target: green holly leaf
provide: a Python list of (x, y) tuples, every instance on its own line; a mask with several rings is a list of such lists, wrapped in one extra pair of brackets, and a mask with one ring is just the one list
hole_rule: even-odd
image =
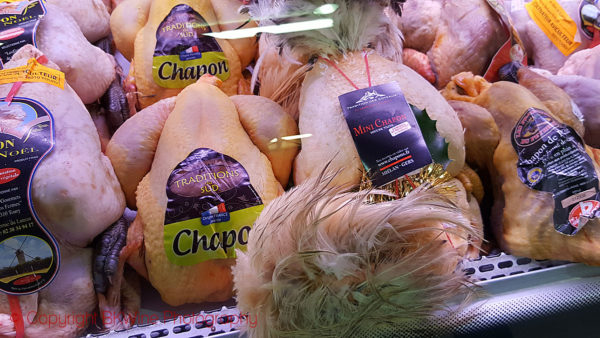
[(432, 120), (427, 113), (426, 110), (422, 110), (412, 105), (410, 105), (413, 112), (419, 125), (426, 144), (434, 162), (442, 165), (445, 170), (451, 161), (448, 154), (448, 149), (449, 145), (444, 138), (438, 132), (436, 127), (437, 121)]

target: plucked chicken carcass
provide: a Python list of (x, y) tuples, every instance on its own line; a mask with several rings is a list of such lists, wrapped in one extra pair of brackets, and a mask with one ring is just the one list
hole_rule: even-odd
[[(541, 259), (554, 259), (574, 261), (595, 265), (600, 264), (600, 256), (597, 252), (597, 244), (600, 239), (600, 223), (594, 201), (598, 199), (598, 182), (599, 168), (591, 159), (592, 153), (590, 148), (582, 145), (580, 137), (583, 133), (583, 124), (573, 113), (568, 96), (549, 81), (525, 68), (518, 69), (519, 85), (504, 81), (491, 84), (481, 78), (466, 73), (457, 75), (444, 91), (445, 98), (472, 102), (486, 109), (492, 115), (500, 134), (499, 142), (492, 153), (482, 154), (492, 177), (495, 200), (492, 222), (496, 237), (500, 242), (502, 249), (515, 255)], [(562, 140), (561, 147), (551, 153), (545, 151), (553, 148), (554, 140)], [(577, 174), (566, 180), (562, 173), (570, 175)], [(482, 125), (473, 123), (478, 129)], [(570, 159), (577, 159), (574, 163)]]
[(428, 316), (455, 295), (463, 295), (466, 277), (455, 270), (457, 262), (461, 259), (472, 238), (479, 236), (470, 226), (468, 217), (444, 193), (444, 187), (454, 186), (456, 193), (464, 194), (456, 181), (432, 188), (420, 187), (403, 199), (375, 204), (367, 203), (368, 192), (350, 192), (330, 184), (337, 172), (328, 171), (303, 182), (272, 202), (257, 219), (245, 253), (239, 251), (236, 265), (233, 269), (238, 308), (257, 320), (257, 324), (247, 328), (250, 337), (367, 336), (382, 325), (404, 329), (409, 319), (421, 319)]
[[(221, 82), (215, 77), (205, 76), (197, 83), (187, 87), (177, 97), (162, 100), (136, 114), (117, 131), (109, 144), (107, 152), (121, 181), (130, 206), (137, 207), (138, 215), (129, 230), (126, 251), (136, 250), (127, 257), (131, 265), (150, 281), (160, 293), (164, 301), (172, 305), (208, 301), (224, 301), (232, 296), (231, 266), (234, 264), (231, 231), (238, 231), (240, 244), (246, 241), (244, 231), (249, 230), (262, 204), (267, 204), (283, 192), (281, 183), (285, 184), (290, 175), (292, 161), (297, 151), (297, 144), (281, 138), (297, 134), (294, 120), (277, 105), (265, 98), (253, 96), (235, 96), (230, 98), (217, 87)], [(187, 239), (178, 240), (206, 228), (200, 224), (201, 219), (206, 220), (213, 212), (209, 206), (214, 206), (214, 212), (227, 213), (242, 229), (221, 231), (228, 236), (219, 243), (219, 236), (212, 239), (220, 248), (207, 248), (207, 238), (196, 237), (193, 252)], [(246, 209), (239, 209), (257, 198), (260, 204)], [(224, 223), (218, 222), (214, 226), (221, 229)], [(221, 201), (223, 205), (219, 207), (213, 199)], [(207, 237), (222, 235), (218, 232)], [(187, 204), (176, 207), (185, 200)], [(138, 249), (145, 253), (140, 257)]]
[(113, 57), (88, 42), (75, 21), (70, 15), (54, 4), (46, 4), (47, 12), (40, 23), (36, 37), (37, 47), (46, 55), (57, 64), (66, 75), (66, 79), (85, 104), (91, 103), (100, 98), (109, 87), (115, 76), (115, 63)]
[(203, 73), (219, 77), (223, 82), (223, 91), (229, 95), (238, 94), (238, 86), (243, 78), (241, 72), (254, 58), (257, 48), (255, 39), (251, 38), (232, 40), (217, 39), (203, 34), (234, 29), (239, 26), (252, 27), (254, 23), (248, 22), (247, 15), (240, 14), (235, 10), (242, 5), (238, 0), (203, 0), (199, 1), (185, 0), (153, 1), (145, 0), (128, 0), (121, 3), (111, 15), (111, 28), (118, 49), (128, 58), (133, 59), (130, 73), (134, 79), (140, 105), (143, 108), (164, 98), (177, 95), (182, 89), (196, 81)]
[[(38, 293), (35, 301), (29, 296), (22, 296), (25, 309), (33, 309), (35, 316), (30, 312), (22, 312), (25, 325), (25, 335), (29, 337), (46, 336), (69, 337), (81, 334), (86, 327), (85, 323), (71, 321), (67, 323), (51, 323), (47, 322), (48, 316), (91, 315), (95, 309), (97, 302), (92, 283), (91, 266), (91, 249), (87, 247), (95, 237), (121, 216), (125, 207), (125, 199), (110, 162), (100, 151), (100, 143), (92, 120), (84, 105), (70, 86), (65, 84), (64, 90), (48, 84), (35, 82), (22, 84), (17, 95), (37, 100), (50, 111), (54, 118), (55, 146), (38, 167), (32, 183), (32, 194), (33, 206), (42, 222), (58, 241), (61, 255), (61, 264), (57, 277), (50, 285)], [(5, 68), (12, 68), (25, 65), (30, 58), (36, 58), (42, 55), (40, 51), (29, 45), (20, 49)], [(3, 295), (0, 300), (4, 315), (0, 320), (2, 334), (15, 335), (14, 322), (6, 317), (7, 297)], [(0, 85), (0, 96), (6, 96), (13, 84)], [(55, 69), (60, 68), (50, 61), (48, 66)]]
[[(404, 7), (402, 17), (398, 20), (399, 26), (405, 37), (404, 63), (424, 75), (430, 74), (427, 69), (430, 64), (434, 78), (430, 76), (425, 76), (428, 80), (433, 79), (436, 86), (441, 89), (450, 81), (450, 77), (460, 72), (469, 71), (478, 74), (483, 74), (492, 58), (506, 40), (507, 36), (504, 31), (498, 16), (485, 0), (426, 0), (424, 1), (408, 1)], [(422, 60), (414, 61), (412, 55), (416, 53), (410, 49), (427, 54), (429, 64), (425, 64)]]

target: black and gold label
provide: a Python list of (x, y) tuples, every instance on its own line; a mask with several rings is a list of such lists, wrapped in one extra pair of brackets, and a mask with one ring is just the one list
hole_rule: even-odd
[(36, 292), (48, 285), (53, 279), (59, 267), (59, 251), (56, 241), (41, 222), (36, 212), (32, 201), (31, 190), (33, 180), (37, 167), (54, 146), (54, 133), (52, 116), (46, 108), (35, 100), (24, 98), (14, 98), (11, 103), (0, 102), (0, 291), (11, 294), (21, 295)]
[(561, 123), (544, 111), (536, 108), (531, 108), (526, 111), (512, 131), (512, 144), (518, 156), (517, 173), (520, 179), (524, 184), (533, 189), (552, 193), (555, 203), (553, 216), (555, 229), (562, 234), (575, 235), (589, 220), (600, 217), (600, 187), (593, 163), (586, 151), (583, 142), (574, 130), (570, 127)]
[(158, 85), (165, 88), (183, 88), (194, 83), (204, 74), (209, 74), (217, 77), (224, 82), (230, 77), (229, 63), (217, 41), (212, 37), (203, 34), (213, 32), (203, 17), (186, 4), (181, 4), (174, 7), (159, 26), (156, 35), (157, 40), (153, 60), (153, 78)]

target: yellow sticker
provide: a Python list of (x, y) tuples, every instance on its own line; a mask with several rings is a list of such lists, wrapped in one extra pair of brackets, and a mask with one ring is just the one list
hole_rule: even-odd
[(533, 20), (560, 51), (566, 56), (570, 55), (582, 43), (579, 34), (577, 24), (566, 12), (556, 0), (534, 0), (524, 6)]
[(40, 82), (45, 83), (64, 89), (65, 77), (64, 73), (54, 69), (45, 66), (39, 63), (36, 59), (33, 58), (28, 60), (27, 65), (8, 69), (0, 70), (0, 84), (5, 84), (19, 82)]

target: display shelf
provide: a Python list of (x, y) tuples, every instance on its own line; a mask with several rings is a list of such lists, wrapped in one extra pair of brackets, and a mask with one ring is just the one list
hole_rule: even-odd
[[(492, 330), (519, 327), (524, 331), (523, 324), (532, 321), (538, 321), (567, 313), (576, 313), (592, 306), (600, 306), (600, 267), (592, 267), (581, 264), (546, 260), (539, 261), (507, 255), (502, 253), (464, 262), (461, 268), (475, 281), (477, 298), (465, 306), (459, 307), (459, 303), (449, 304), (449, 311), (437, 314), (433, 319), (423, 322), (411, 322), (401, 327), (392, 327), (386, 326), (368, 333), (372, 337), (392, 337), (401, 336), (412, 337), (429, 336), (452, 337), (469, 337), (481, 335)], [(175, 319), (164, 320), (151, 324), (138, 325), (129, 330), (93, 335), (87, 337), (124, 337), (128, 338), (183, 337), (240, 337), (240, 328), (249, 321), (231, 304), (214, 311), (200, 312), (196, 315), (196, 319), (236, 317), (235, 323), (220, 319), (211, 327), (194, 320), (193, 316), (180, 316)], [(169, 313), (185, 313), (194, 307), (162, 308), (161, 302), (154, 298), (159, 296), (146, 288), (143, 293), (151, 298), (143, 303), (142, 315), (158, 314), (162, 311), (172, 311)], [(357, 332), (357, 337), (368, 334), (364, 332)]]

